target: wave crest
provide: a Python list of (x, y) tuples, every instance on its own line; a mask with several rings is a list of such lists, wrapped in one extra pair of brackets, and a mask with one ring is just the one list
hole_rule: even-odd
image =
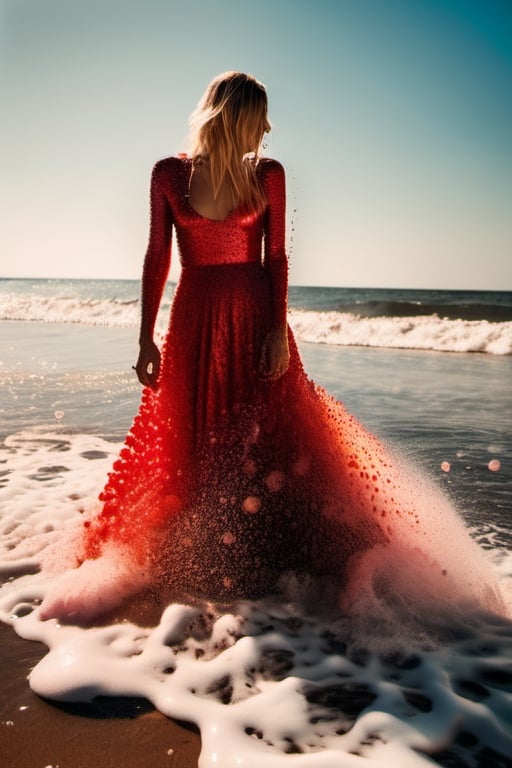
[(512, 322), (497, 323), (484, 320), (473, 321), (469, 320), (441, 318), (437, 315), (401, 317), (362, 317), (347, 313), (292, 310), (290, 314), (290, 322), (298, 339), (307, 342), (331, 344), (347, 346), (362, 346), (430, 350), (453, 352), (482, 352), (499, 355), (512, 355)]
[[(496, 322), (448, 317), (441, 317), (436, 313), (428, 315), (363, 316), (349, 312), (290, 309), (289, 321), (298, 339), (307, 342), (346, 346), (357, 346), (444, 351), (449, 352), (478, 352), (499, 355), (512, 355), (512, 321)], [(43, 296), (35, 294), (4, 294), (0, 307), (0, 320), (52, 323), (72, 323), (118, 327), (136, 327), (139, 322), (139, 299), (91, 298)], [(163, 303), (157, 330), (164, 333), (170, 304), (167, 300)]]

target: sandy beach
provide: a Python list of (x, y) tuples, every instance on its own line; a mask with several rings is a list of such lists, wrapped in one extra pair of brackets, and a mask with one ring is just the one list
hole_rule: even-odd
[(192, 725), (180, 724), (160, 714), (146, 700), (130, 698), (123, 699), (101, 698), (90, 704), (59, 704), (44, 700), (30, 690), (27, 680), (28, 672), (47, 652), (43, 645), (21, 639), (6, 625), (0, 623), (0, 644), (2, 652), (2, 663), (0, 667), (0, 752), (3, 768), (91, 768), (98, 765), (107, 768), (139, 768), (144, 765), (154, 768), (196, 768), (200, 749), (200, 739), (196, 728)]

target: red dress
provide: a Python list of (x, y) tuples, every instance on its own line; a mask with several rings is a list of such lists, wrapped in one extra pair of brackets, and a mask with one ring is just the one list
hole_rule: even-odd
[(259, 374), (261, 350), (268, 331), (286, 319), (287, 265), (285, 250), (285, 185), (282, 165), (270, 159), (260, 159), (257, 172), (266, 193), (267, 207), (262, 213), (248, 214), (236, 208), (221, 222), (204, 218), (191, 207), (188, 196), (193, 162), (186, 157), (171, 157), (155, 164), (151, 188), (151, 232), (145, 266), (143, 312), (154, 318), (169, 269), (172, 228), (176, 230), (182, 270), (174, 299), (168, 332), (164, 343), (158, 390), (144, 389), (141, 406), (100, 499), (104, 504), (98, 516), (85, 524), (84, 556), (97, 558), (108, 541), (127, 548), (139, 562), (150, 562), (157, 579), (169, 580), (187, 591), (211, 597), (249, 597), (273, 591), (282, 573), (312, 574), (342, 580), (349, 557), (387, 539), (386, 518), (392, 507), (386, 458), (379, 444), (332, 397), (306, 377), (293, 336), (288, 330), (291, 357), (288, 370), (278, 381), (264, 381)]

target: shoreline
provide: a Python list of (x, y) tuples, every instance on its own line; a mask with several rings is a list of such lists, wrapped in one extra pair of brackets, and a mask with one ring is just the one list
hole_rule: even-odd
[(0, 622), (0, 645), (2, 649), (2, 663), (0, 667), (0, 685), (2, 692), (0, 703), (0, 751), (3, 768), (35, 768), (49, 766), (53, 768), (91, 768), (96, 765), (105, 768), (140, 768), (145, 765), (155, 768), (197, 768), (201, 742), (197, 728), (191, 724), (180, 723), (163, 716), (146, 700), (139, 698), (99, 698), (90, 704), (50, 702), (39, 697), (30, 689), (27, 677), (30, 671), (46, 653), (46, 645), (20, 638), (10, 626)]

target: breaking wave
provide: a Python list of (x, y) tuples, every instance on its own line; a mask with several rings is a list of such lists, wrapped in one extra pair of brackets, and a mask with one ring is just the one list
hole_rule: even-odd
[[(343, 306), (341, 310), (320, 311), (313, 309), (292, 308), (289, 312), (289, 321), (298, 339), (306, 342), (336, 345), (429, 350), (452, 352), (475, 352), (503, 355), (512, 355), (512, 319), (492, 320), (482, 318), (484, 308), (471, 307), (471, 311), (461, 306), (457, 317), (457, 307), (426, 306), (412, 302), (373, 304)], [(15, 294), (5, 293), (0, 299), (0, 320), (52, 323), (71, 323), (117, 327), (137, 327), (139, 320), (139, 300), (135, 298), (87, 298), (75, 296), (46, 296), (35, 293)], [(159, 331), (165, 330), (171, 300), (165, 298), (159, 320)], [(493, 317), (509, 317), (504, 307), (500, 315), (492, 312)]]

